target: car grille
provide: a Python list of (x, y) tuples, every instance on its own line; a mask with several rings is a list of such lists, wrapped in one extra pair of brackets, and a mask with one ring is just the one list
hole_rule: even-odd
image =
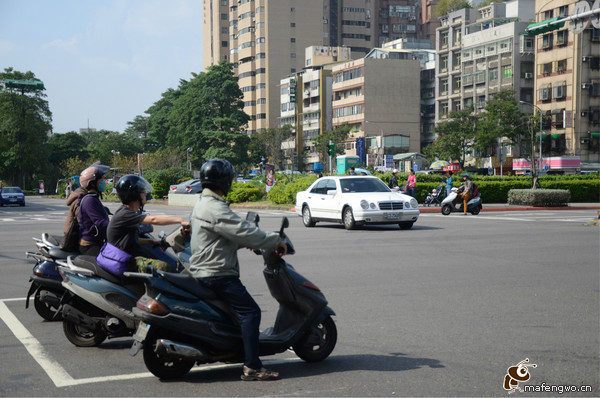
[(379, 202), (379, 209), (382, 210), (402, 210), (403, 208), (403, 202), (397, 201), (392, 201), (388, 202)]

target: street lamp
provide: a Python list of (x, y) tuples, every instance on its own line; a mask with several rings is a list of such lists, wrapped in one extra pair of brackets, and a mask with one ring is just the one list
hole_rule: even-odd
[(194, 150), (192, 149), (194, 148), (188, 147), (186, 151), (186, 159), (187, 169), (190, 170), (191, 170), (191, 164), (189, 160), (190, 153)]
[[(380, 141), (378, 153), (378, 156), (381, 162), (381, 166), (385, 167), (384, 145), (383, 138), (383, 130), (380, 125)], [(366, 120), (365, 119), (365, 123), (377, 125), (376, 123)]]
[(116, 156), (121, 154), (120, 153), (120, 152), (115, 150), (111, 150), (111, 152), (113, 155), (113, 165), (114, 177), (116, 176), (116, 172), (117, 168), (116, 167)]
[[(543, 127), (542, 123), (543, 121), (542, 112), (541, 108), (536, 105), (535, 104), (524, 101), (519, 101), (520, 104), (523, 104), (532, 106), (532, 109), (537, 108), (540, 113), (540, 136), (539, 141), (540, 139), (539, 150), (539, 168), (541, 172), (542, 166), (542, 143)], [(535, 117), (535, 110), (533, 113)], [(532, 170), (534, 166), (532, 164)], [(533, 161), (533, 156), (532, 159)]]

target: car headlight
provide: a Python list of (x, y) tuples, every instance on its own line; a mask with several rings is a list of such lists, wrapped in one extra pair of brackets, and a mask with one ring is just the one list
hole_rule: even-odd
[(410, 201), (409, 203), (408, 201), (404, 203), (404, 207), (405, 209), (409, 209), (410, 207)]
[(365, 200), (361, 200), (360, 205), (363, 210), (367, 210), (369, 207), (369, 203)]
[(412, 199), (411, 199), (410, 203), (412, 208), (418, 208), (418, 203), (416, 199), (414, 198)]
[(370, 204), (370, 208), (374, 210), (377, 209), (377, 205), (375, 203), (371, 202)]

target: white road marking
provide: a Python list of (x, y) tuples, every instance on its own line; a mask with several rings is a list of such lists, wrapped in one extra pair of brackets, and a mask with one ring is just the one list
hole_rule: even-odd
[[(137, 373), (75, 379), (56, 361), (51, 357), (41, 344), (16, 317), (5, 304), (5, 302), (20, 301), (25, 300), (25, 298), (0, 299), (0, 317), (17, 338), (22, 343), (33, 358), (43, 369), (57, 388), (86, 384), (125, 380), (153, 377), (156, 377), (149, 372)], [(241, 364), (223, 364), (219, 365), (210, 365), (193, 368), (190, 372), (208, 371), (218, 369), (239, 368)], [(262, 362), (273, 364), (278, 364), (290, 362), (300, 362), (300, 358), (285, 358), (287, 359), (267, 360)]]

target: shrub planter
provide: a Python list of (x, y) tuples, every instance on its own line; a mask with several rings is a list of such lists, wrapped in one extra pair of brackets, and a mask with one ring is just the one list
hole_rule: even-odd
[(570, 190), (554, 189), (511, 189), (508, 193), (508, 205), (526, 205), (538, 207), (552, 207), (567, 206), (570, 199)]

